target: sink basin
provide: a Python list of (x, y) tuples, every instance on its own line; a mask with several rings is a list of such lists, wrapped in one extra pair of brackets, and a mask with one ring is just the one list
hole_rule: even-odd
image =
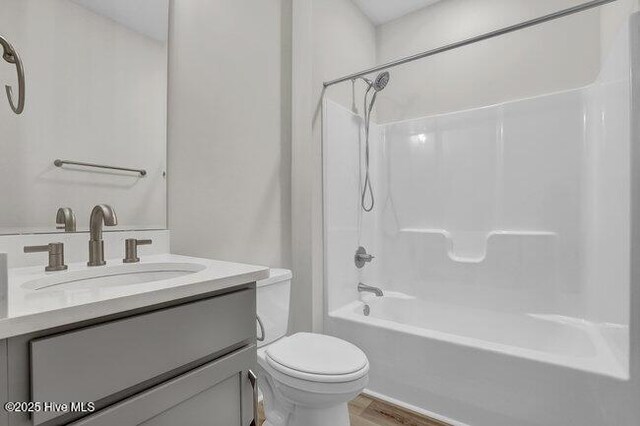
[(111, 266), (95, 267), (73, 271), (56, 272), (48, 276), (25, 282), (21, 287), (27, 290), (76, 290), (128, 286), (175, 278), (199, 272), (205, 269), (205, 265), (194, 263), (168, 263), (154, 263), (124, 264)]

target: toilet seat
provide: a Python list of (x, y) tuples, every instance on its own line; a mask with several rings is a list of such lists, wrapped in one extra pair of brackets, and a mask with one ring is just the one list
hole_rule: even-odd
[(350, 425), (347, 403), (364, 390), (368, 382), (369, 363), (364, 353), (354, 345), (333, 337), (309, 333), (299, 333), (289, 337), (284, 337), (258, 349), (257, 354), (259, 383), (264, 394), (265, 412), (268, 423), (272, 426), (346, 426)]
[(270, 345), (264, 355), (269, 366), (281, 374), (295, 379), (313, 382), (326, 383), (340, 383), (356, 381), (368, 374), (369, 364), (365, 354), (356, 346), (343, 340), (330, 336), (311, 333), (298, 333), (288, 337), (284, 338)]

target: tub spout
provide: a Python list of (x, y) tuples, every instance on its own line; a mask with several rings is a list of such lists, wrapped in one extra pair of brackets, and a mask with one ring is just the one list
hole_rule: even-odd
[(365, 284), (360, 282), (357, 288), (359, 293), (360, 292), (369, 292), (374, 294), (378, 297), (382, 297), (384, 294), (382, 290), (380, 288), (371, 286)]

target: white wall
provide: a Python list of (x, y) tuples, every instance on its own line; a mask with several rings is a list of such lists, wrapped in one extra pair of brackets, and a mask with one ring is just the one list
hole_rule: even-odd
[(290, 188), (290, 2), (285, 0), (180, 0), (174, 1), (170, 27), (169, 106), (169, 226), (172, 232), (172, 251), (176, 253), (274, 266), (287, 267), (291, 266)]
[[(471, 108), (577, 87), (593, 82), (598, 74), (600, 63), (600, 8), (582, 13), (496, 38), (392, 69), (391, 82), (380, 99), (378, 106), (379, 121), (384, 122)], [(446, 0), (377, 27), (377, 62), (381, 63), (458, 41), (582, 3), (582, 0), (482, 0)]]
[[(322, 321), (322, 247), (310, 242), (322, 238), (320, 168), (320, 113), (322, 81), (355, 68), (373, 65), (375, 56), (375, 30), (363, 14), (348, 0), (297, 2), (291, 7), (288, 2), (208, 1), (175, 1), (170, 41), (169, 130), (169, 225), (172, 232), (172, 248), (175, 252), (272, 265), (293, 267), (291, 330), (320, 329)], [(314, 75), (294, 81), (296, 107), (292, 114), (308, 114), (304, 124), (309, 130), (309, 140), (299, 131), (291, 147), (289, 136), (290, 59), (287, 55), (292, 46), (297, 59), (293, 67), (298, 70), (305, 65), (305, 56)], [(296, 13), (303, 23), (294, 29), (294, 46), (291, 42), (290, 13)], [(314, 46), (313, 52), (301, 43), (305, 35)], [(347, 91), (340, 99), (351, 102)]]
[(640, 1), (636, 0), (619, 0), (600, 9), (601, 23), (601, 36), (602, 60), (604, 61), (611, 50), (611, 46), (615, 41), (621, 28), (628, 20), (630, 15), (639, 9), (640, 5)]
[[(310, 248), (311, 268), (310, 273), (299, 283), (303, 285), (299, 290), (297, 299), (306, 301), (296, 306), (300, 318), (307, 317), (300, 327), (321, 330), (323, 319), (323, 246), (319, 242), (323, 239), (322, 216), (322, 172), (321, 168), (322, 148), (322, 102), (325, 97), (336, 101), (349, 108), (354, 107), (355, 93), (352, 84), (336, 86), (324, 91), (322, 83), (340, 75), (375, 64), (375, 28), (363, 13), (349, 0), (323, 0), (312, 2), (311, 12), (312, 48), (310, 90), (308, 94), (312, 100), (312, 111), (311, 122), (305, 124), (311, 127), (311, 150), (305, 167), (313, 170), (304, 190), (308, 195), (312, 207), (307, 217), (299, 218), (302, 226), (311, 227), (311, 234), (307, 243)], [(361, 82), (357, 87), (362, 88)], [(294, 202), (294, 216), (296, 206)]]
[[(164, 228), (166, 224), (166, 183), (162, 174), (166, 166), (166, 104), (167, 44), (142, 34), (69, 0), (4, 0), (0, 17), (0, 32), (14, 44), (24, 63), (26, 78), (26, 105), (22, 115), (17, 116), (9, 109), (3, 87), (0, 99), (0, 181), (4, 183), (0, 187), (0, 233), (28, 231), (38, 228), (54, 229), (57, 208), (64, 206), (75, 209), (79, 228), (87, 228), (91, 208), (98, 203), (109, 203), (115, 208), (121, 225), (145, 228)], [(147, 169), (148, 175), (143, 178), (131, 173), (62, 169), (52, 166), (56, 158)], [(15, 67), (0, 60), (0, 82), (17, 88)]]
[[(376, 31), (373, 25), (357, 6), (353, 4), (351, 0), (326, 0), (313, 2), (313, 51), (314, 55), (313, 80), (314, 100), (318, 103), (314, 106), (319, 107), (321, 100), (323, 82), (363, 68), (375, 65), (376, 61)], [(326, 97), (335, 101), (351, 109), (354, 99), (354, 94), (351, 83), (327, 88)]]
[[(381, 257), (381, 248), (376, 244), (378, 233), (372, 231), (377, 229), (377, 213), (363, 213), (360, 202), (361, 186), (360, 174), (362, 166), (361, 149), (364, 143), (362, 118), (343, 106), (326, 98), (323, 107), (324, 218), (325, 246), (325, 264), (324, 277), (326, 282), (325, 293), (328, 311), (336, 309), (358, 298), (357, 285), (360, 281), (374, 286), (380, 281), (376, 279), (379, 259), (362, 269), (357, 269), (354, 264), (354, 253), (359, 246), (365, 247), (369, 253)], [(382, 162), (372, 161), (371, 168), (372, 184), (376, 199), (376, 210), (385, 205), (387, 200), (379, 198), (381, 194), (380, 166)], [(374, 150), (371, 157), (375, 160), (381, 158), (381, 128), (372, 122), (370, 128), (370, 142)]]
[(630, 83), (631, 72), (629, 25), (623, 25), (616, 38), (614, 43), (608, 43), (609, 48), (604, 57), (602, 71), (597, 82), (590, 88), (585, 109), (587, 117), (599, 116), (599, 120), (589, 120), (586, 127), (587, 135), (583, 165), (585, 181), (581, 211), (585, 212), (586, 221), (583, 235), (586, 248), (583, 279), (589, 291), (587, 308), (598, 321), (617, 323), (628, 321), (630, 302), (629, 272), (630, 268), (630, 204), (631, 144), (626, 142), (631, 139)]

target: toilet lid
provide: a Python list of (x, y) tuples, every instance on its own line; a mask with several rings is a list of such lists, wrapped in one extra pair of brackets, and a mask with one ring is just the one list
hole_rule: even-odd
[[(314, 375), (325, 375), (330, 376), (349, 375), (360, 371), (368, 367), (368, 361), (364, 352), (354, 345), (350, 343), (335, 337), (310, 333), (298, 333), (272, 344), (267, 350), (266, 354), (271, 361), (285, 367), (285, 371), (299, 372)], [(272, 362), (271, 364), (275, 368), (279, 367)]]

